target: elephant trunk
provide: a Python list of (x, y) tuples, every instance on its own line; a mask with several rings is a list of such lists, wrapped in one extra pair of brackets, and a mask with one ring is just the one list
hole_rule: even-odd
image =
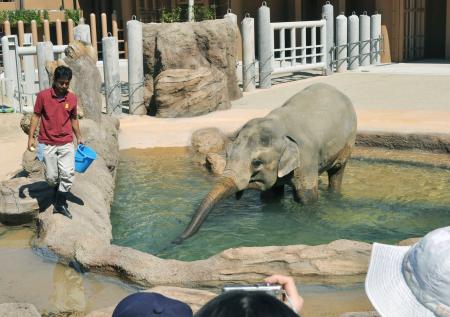
[(239, 190), (231, 178), (226, 177), (222, 177), (222, 179), (217, 182), (212, 189), (206, 196), (201, 203), (192, 219), (188, 226), (185, 230), (173, 243), (178, 244), (196, 233), (212, 209), (216, 205), (218, 201), (231, 195)]

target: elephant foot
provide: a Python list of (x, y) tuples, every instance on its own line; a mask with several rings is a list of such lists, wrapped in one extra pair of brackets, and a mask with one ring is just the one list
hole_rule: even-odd
[(315, 188), (302, 190), (300, 191), (294, 191), (294, 200), (304, 205), (310, 204), (317, 201), (318, 199), (318, 190), (316, 186)]

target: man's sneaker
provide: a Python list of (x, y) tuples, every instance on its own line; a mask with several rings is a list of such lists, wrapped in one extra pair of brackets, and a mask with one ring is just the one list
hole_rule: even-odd
[(56, 195), (56, 199), (55, 200), (53, 213), (58, 213), (63, 215), (71, 219), (72, 219), (72, 216), (68, 209), (68, 206), (66, 200), (66, 194), (58, 191)]

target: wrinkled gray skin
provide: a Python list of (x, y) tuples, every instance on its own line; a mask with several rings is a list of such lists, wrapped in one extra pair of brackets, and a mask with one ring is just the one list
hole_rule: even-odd
[(196, 233), (210, 211), (218, 202), (234, 193), (239, 197), (244, 189), (256, 189), (268, 194), (282, 192), (284, 184), (292, 185), (295, 200), (305, 204), (318, 200), (318, 176), (326, 170), (329, 180), (329, 189), (336, 192), (340, 191), (345, 166), (355, 142), (357, 125), (356, 114), (349, 98), (333, 87), (319, 82), (310, 86), (290, 98), (283, 106), (272, 111), (265, 117), (251, 120), (245, 124), (227, 150), (226, 168), (222, 176), (203, 200), (188, 226), (174, 243), (178, 243)]

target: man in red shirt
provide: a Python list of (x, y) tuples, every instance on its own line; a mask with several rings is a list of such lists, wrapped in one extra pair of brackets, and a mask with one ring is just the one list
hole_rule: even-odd
[(54, 78), (52, 88), (47, 89), (38, 93), (31, 122), (28, 141), (28, 149), (34, 152), (34, 134), (40, 119), (40, 128), (38, 138), (39, 146), (43, 151), (43, 160), (45, 167), (45, 175), (48, 183), (55, 188), (56, 194), (54, 204), (54, 213), (58, 213), (72, 219), (66, 200), (74, 179), (74, 156), (73, 133), (75, 134), (78, 144), (83, 143), (79, 126), (77, 115), (77, 99), (75, 95), (68, 90), (72, 77), (72, 73), (71, 69), (65, 66), (58, 66), (54, 72)]

